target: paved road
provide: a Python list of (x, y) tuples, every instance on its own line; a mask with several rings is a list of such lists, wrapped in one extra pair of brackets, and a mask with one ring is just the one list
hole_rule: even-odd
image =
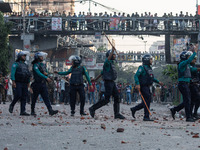
[[(175, 121), (171, 118), (168, 105), (152, 104), (152, 118), (157, 119), (153, 122), (142, 122), (143, 109), (136, 114), (137, 119), (135, 120), (131, 117), (130, 108), (132, 106), (123, 104), (121, 106), (121, 112), (126, 116), (127, 120), (117, 120), (113, 119), (113, 110), (112, 103), (96, 111), (96, 118), (94, 119), (89, 116), (83, 117), (79, 116), (79, 109), (77, 106), (77, 112), (74, 117), (70, 117), (70, 112), (69, 105), (55, 105), (53, 109), (57, 109), (61, 112), (53, 117), (49, 116), (46, 108), (43, 103), (38, 103), (36, 110), (38, 115), (35, 117), (31, 116), (25, 117), (19, 116), (19, 104), (16, 105), (13, 114), (8, 113), (8, 104), (4, 105), (0, 103), (0, 150), (6, 149), (11, 150), (66, 150), (64, 149), (73, 150), (196, 150), (200, 149), (200, 138), (198, 138), (200, 130), (200, 121), (196, 121), (195, 123), (188, 123), (183, 119), (177, 118)], [(117, 132), (117, 128), (123, 128), (125, 132)], [(86, 104), (86, 112), (88, 113), (89, 104)], [(27, 112), (30, 112), (30, 105), (27, 105)]]

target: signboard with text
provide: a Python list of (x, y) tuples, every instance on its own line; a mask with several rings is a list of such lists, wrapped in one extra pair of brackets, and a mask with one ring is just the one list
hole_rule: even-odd
[(55, 31), (62, 31), (62, 18), (58, 18), (54, 17), (52, 19), (52, 30)]

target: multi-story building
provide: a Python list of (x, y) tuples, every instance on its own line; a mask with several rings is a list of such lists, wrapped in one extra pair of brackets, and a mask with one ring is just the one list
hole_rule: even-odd
[(74, 4), (74, 0), (57, 0), (59, 1), (51, 0), (18, 0), (1, 0), (8, 3), (10, 3), (11, 8), (13, 12), (22, 12), (23, 8), (23, 4), (26, 4), (25, 9), (26, 13), (28, 11), (32, 11), (40, 13), (45, 12), (59, 12), (61, 15), (64, 11), (67, 15), (68, 12), (74, 13), (74, 9), (75, 5)]
[(38, 12), (43, 12), (47, 11), (63, 13), (63, 11), (66, 13), (71, 12), (72, 14), (74, 13), (74, 9), (75, 5), (74, 4), (74, 0), (57, 0), (59, 1), (51, 0), (40, 0), (42, 1), (34, 0), (30, 0), (31, 5), (30, 6), (31, 10)]
[[(111, 49), (112, 47), (109, 43), (105, 36), (101, 36), (97, 37), (89, 35), (79, 35), (78, 37), (77, 35), (77, 39), (78, 39), (87, 44), (93, 44), (94, 46), (93, 48), (89, 48), (95, 51), (105, 51)], [(114, 38), (113, 40), (111, 37), (111, 36), (108, 36), (108, 37), (113, 44), (114, 46), (115, 44)]]
[(151, 53), (164, 53), (165, 51), (165, 42), (163, 41), (157, 41), (155, 42), (150, 46), (149, 51)]

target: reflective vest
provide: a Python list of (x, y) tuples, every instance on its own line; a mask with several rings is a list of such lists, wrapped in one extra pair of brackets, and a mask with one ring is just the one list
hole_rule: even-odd
[(145, 76), (140, 75), (139, 78), (139, 82), (141, 86), (151, 86), (153, 83), (154, 76), (153, 71), (151, 67), (147, 67), (143, 65), (142, 67), (143, 67), (146, 73)]
[(78, 84), (76, 85), (80, 84), (83, 84), (83, 75), (84, 71), (83, 68), (84, 70), (83, 66), (79, 66), (81, 67), (74, 68), (72, 67), (71, 77), (70, 82), (70, 84), (75, 84), (73, 85)]
[(15, 82), (27, 83), (31, 82), (30, 81), (31, 74), (28, 68), (28, 65), (24, 63), (19, 63), (18, 61), (17, 65), (18, 63), (18, 66), (15, 73)]
[(117, 76), (117, 71), (116, 71), (114, 63), (110, 63), (110, 69), (108, 72), (104, 66), (103, 67), (103, 78), (104, 80), (108, 80), (112, 81), (116, 80)]

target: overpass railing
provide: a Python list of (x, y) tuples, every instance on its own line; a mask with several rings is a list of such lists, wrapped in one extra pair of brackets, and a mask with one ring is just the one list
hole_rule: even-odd
[[(119, 52), (117, 58), (117, 62), (121, 63), (122, 62), (131, 63), (142, 62), (142, 57), (145, 53), (146, 52), (141, 53), (143, 52), (128, 52), (130, 53)], [(165, 62), (165, 53), (163, 52), (153, 52), (151, 53), (150, 53), (154, 59), (155, 62)], [(101, 63), (105, 61), (106, 57), (105, 53), (97, 52), (96, 56), (98, 64), (99, 63)]]
[(25, 32), (42, 33), (47, 32), (45, 33), (56, 34), (59, 32), (67, 32), (70, 34), (78, 33), (76, 34), (84, 34), (84, 31), (91, 31), (95, 32), (102, 31), (109, 31), (110, 33), (123, 32), (125, 33), (139, 31), (147, 32), (166, 31), (194, 31), (198, 32), (199, 28), (199, 18), (193, 17), (35, 17), (31, 17), (25, 16), (25, 27), (23, 27), (23, 17), (16, 17), (13, 16), (9, 17), (4, 17), (5, 22), (12, 22), (13, 24), (12, 33), (22, 33), (24, 29)]

